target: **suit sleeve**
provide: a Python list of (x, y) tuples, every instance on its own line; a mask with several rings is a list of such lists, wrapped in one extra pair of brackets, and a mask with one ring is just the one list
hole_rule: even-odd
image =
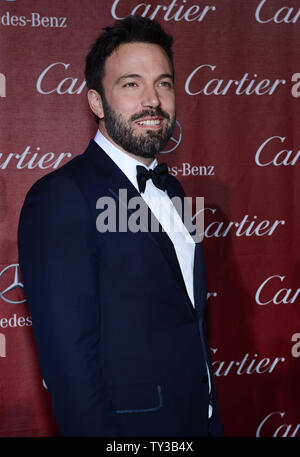
[(23, 278), (25, 293), (32, 317), (34, 333), (37, 345), (42, 373), (51, 395), (54, 414), (61, 434), (65, 436), (118, 436), (119, 432), (101, 368), (100, 342), (99, 265), (98, 259), (91, 249), (91, 217), (83, 197), (79, 189), (70, 179), (59, 176), (48, 176), (36, 183), (27, 195), (21, 212), (18, 235), (19, 260)]

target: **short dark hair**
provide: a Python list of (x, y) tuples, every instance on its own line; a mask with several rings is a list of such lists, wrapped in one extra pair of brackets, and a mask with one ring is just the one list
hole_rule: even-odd
[(166, 53), (169, 59), (171, 65), (173, 76), (174, 72), (172, 48), (173, 38), (165, 32), (158, 22), (144, 17), (131, 15), (121, 20), (117, 20), (112, 27), (104, 27), (105, 32), (101, 34), (92, 46), (90, 51), (86, 58), (85, 77), (88, 89), (95, 89), (103, 98), (104, 94), (102, 80), (104, 76), (104, 68), (106, 60), (120, 45), (125, 43), (140, 42), (155, 44), (159, 45)]

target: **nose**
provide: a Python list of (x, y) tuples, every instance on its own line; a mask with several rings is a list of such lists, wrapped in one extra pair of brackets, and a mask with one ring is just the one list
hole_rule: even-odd
[(161, 104), (159, 96), (155, 87), (151, 85), (144, 87), (142, 102), (143, 107), (149, 107), (156, 108)]

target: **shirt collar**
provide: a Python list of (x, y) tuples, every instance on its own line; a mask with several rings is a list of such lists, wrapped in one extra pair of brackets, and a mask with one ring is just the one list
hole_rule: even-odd
[(136, 175), (136, 166), (141, 165), (148, 169), (153, 169), (158, 163), (156, 157), (153, 161), (149, 166), (147, 166), (136, 159), (128, 155), (121, 150), (117, 147), (102, 134), (99, 129), (98, 129), (94, 140), (114, 162), (121, 170), (127, 177), (132, 183), (138, 191), (138, 185)]

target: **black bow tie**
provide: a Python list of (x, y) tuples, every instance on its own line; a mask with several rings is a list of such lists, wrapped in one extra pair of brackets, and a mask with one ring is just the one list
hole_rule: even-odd
[(140, 192), (142, 193), (145, 191), (146, 183), (148, 179), (152, 179), (155, 186), (162, 190), (166, 190), (166, 184), (168, 176), (168, 167), (166, 163), (161, 163), (156, 166), (153, 170), (151, 169), (149, 170), (143, 166), (137, 165), (137, 180)]

